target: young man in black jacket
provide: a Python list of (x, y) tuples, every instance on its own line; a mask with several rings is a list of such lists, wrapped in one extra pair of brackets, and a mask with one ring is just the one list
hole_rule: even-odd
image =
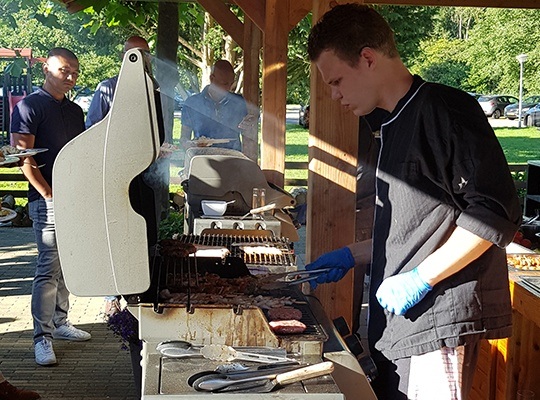
[(334, 282), (342, 278), (350, 268), (371, 262), (369, 301), (368, 341), (380, 375), (372, 384), (379, 400), (420, 399), (454, 400), (467, 398), (472, 383), (480, 339), (507, 338), (511, 333), (512, 318), (505, 248), (511, 241), (521, 219), (521, 212), (515, 188), (501, 147), (477, 101), (465, 92), (446, 86), (427, 82), (409, 72), (399, 57), (390, 25), (373, 9), (361, 4), (338, 5), (324, 15), (310, 33), (308, 48), (310, 59), (316, 64), (324, 82), (330, 86), (332, 97), (357, 116), (365, 116), (377, 108), (389, 112), (380, 125), (381, 146), (376, 168), (374, 225), (372, 238), (325, 254), (305, 267), (310, 270), (331, 266), (335, 268), (319, 278), (318, 283)]

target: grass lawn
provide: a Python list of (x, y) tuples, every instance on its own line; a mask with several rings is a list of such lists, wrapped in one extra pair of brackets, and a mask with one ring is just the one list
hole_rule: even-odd
[(509, 164), (526, 164), (528, 160), (540, 160), (540, 129), (533, 127), (527, 128), (498, 128), (494, 130), (502, 147)]
[[(526, 164), (528, 160), (540, 160), (540, 131), (536, 128), (496, 128), (495, 132), (501, 144), (509, 164)], [(301, 127), (295, 124), (287, 124), (286, 131), (286, 161), (293, 161), (304, 162), (308, 161), (308, 130)], [(0, 193), (12, 189), (23, 189), (27, 186), (25, 182), (0, 182)], [(285, 173), (286, 178), (303, 179), (307, 179), (307, 170), (287, 170)], [(173, 131), (173, 142), (177, 145), (180, 135), (180, 124), (178, 119), (175, 119), (175, 125)], [(0, 174), (5, 173), (15, 173), (17, 169), (0, 168)], [(177, 176), (181, 167), (171, 167), (171, 176)], [(171, 185), (171, 191), (174, 192), (180, 190), (179, 185)], [(291, 188), (285, 188), (287, 191)]]

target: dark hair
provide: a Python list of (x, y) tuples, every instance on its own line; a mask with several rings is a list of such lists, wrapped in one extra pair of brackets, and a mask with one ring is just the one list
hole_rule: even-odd
[(78, 60), (77, 56), (71, 51), (65, 48), (61, 47), (57, 47), (52, 49), (48, 52), (47, 58), (58, 56), (74, 60)]
[(382, 52), (389, 57), (399, 57), (392, 29), (383, 17), (371, 7), (356, 3), (351, 3), (336, 6), (326, 13), (322, 17), (311, 30), (308, 41), (308, 54), (311, 61), (316, 61), (322, 52), (328, 50), (333, 50), (339, 58), (353, 66), (357, 63), (360, 52), (365, 46)]

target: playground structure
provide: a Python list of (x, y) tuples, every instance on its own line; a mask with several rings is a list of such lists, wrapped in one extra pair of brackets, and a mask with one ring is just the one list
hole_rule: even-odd
[(29, 48), (14, 49), (0, 48), (0, 68), (2, 71), (0, 104), (0, 145), (9, 144), (9, 128), (11, 112), (18, 101), (22, 100), (25, 96), (33, 91), (32, 86), (32, 78), (31, 67), (38, 60), (32, 57), (32, 50)]

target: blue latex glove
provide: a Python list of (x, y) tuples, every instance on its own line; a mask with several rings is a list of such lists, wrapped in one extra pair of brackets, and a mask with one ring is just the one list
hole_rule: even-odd
[(325, 268), (333, 267), (333, 270), (320, 274), (316, 280), (311, 280), (310, 283), (312, 289), (316, 288), (317, 284), (325, 283), (336, 282), (343, 278), (349, 270), (354, 267), (355, 263), (354, 259), (350, 250), (347, 246), (339, 249), (323, 254), (313, 262), (305, 266), (305, 269), (309, 271)]
[(403, 315), (408, 310), (422, 300), (432, 288), (429, 284), (422, 279), (418, 273), (417, 268), (409, 272), (399, 274), (388, 278), (383, 281), (376, 292), (377, 299), (383, 308), (397, 315)]

